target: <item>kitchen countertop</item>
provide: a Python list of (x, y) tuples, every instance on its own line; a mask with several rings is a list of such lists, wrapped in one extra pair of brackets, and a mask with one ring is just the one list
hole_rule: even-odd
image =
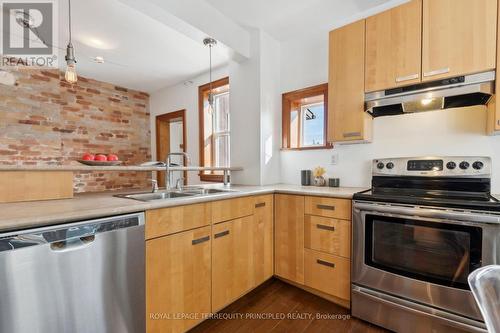
[[(5, 232), (43, 226), (129, 213), (159, 208), (176, 206), (227, 199), (245, 196), (276, 193), (321, 196), (351, 199), (354, 193), (364, 190), (364, 188), (353, 188), (343, 187), (337, 188), (289, 185), (283, 184), (264, 186), (248, 186), (232, 185), (229, 189), (234, 191), (202, 196), (195, 196), (169, 199), (150, 202), (143, 202), (125, 198), (113, 197), (118, 194), (141, 192), (140, 190), (134, 190), (94, 193), (76, 194), (73, 199), (54, 200), (13, 203), (0, 203), (0, 232)], [(223, 185), (209, 185), (208, 188), (223, 188)]]
[[(165, 166), (124, 166), (120, 165), (116, 166), (89, 166), (79, 163), (76, 164), (66, 165), (44, 165), (40, 166), (22, 165), (0, 165), (0, 171), (14, 171), (18, 172), (23, 171), (63, 171), (82, 172), (105, 171), (118, 171), (122, 172), (133, 171), (139, 171), (143, 172), (152, 171), (165, 171)], [(243, 167), (210, 167), (188, 166), (185, 167), (181, 166), (176, 167), (170, 167), (170, 171), (222, 171), (226, 170), (233, 171), (242, 171)]]

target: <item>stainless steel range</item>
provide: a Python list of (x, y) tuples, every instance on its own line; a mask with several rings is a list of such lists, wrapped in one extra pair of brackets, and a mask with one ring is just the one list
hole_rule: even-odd
[(500, 263), (500, 203), (490, 195), (491, 159), (484, 157), (427, 157), (415, 158), (380, 159), (373, 161), (372, 190), (355, 194), (353, 208), (353, 260), (352, 283), (352, 315), (397, 332), (487, 332), (484, 322), (467, 283), (467, 277), (474, 270), (482, 266)]

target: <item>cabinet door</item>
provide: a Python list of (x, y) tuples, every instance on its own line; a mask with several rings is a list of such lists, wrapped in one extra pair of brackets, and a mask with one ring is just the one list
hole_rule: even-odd
[[(202, 321), (202, 314), (210, 313), (211, 271), (211, 254), (210, 227), (201, 228), (155, 239), (146, 242), (146, 323), (147, 333), (184, 332)], [(175, 317), (183, 313), (193, 315), (193, 318), (181, 318)]]
[(366, 57), (365, 90), (368, 92), (382, 90), (399, 86), (419, 83), (421, 78), (421, 51), (422, 45), (421, 41), (422, 13), (422, 0), (414, 0), (410, 2), (366, 19)]
[(429, 81), (441, 78), (485, 71), (495, 69), (497, 16), (497, 0), (423, 0), (423, 53), (422, 62), (423, 81)]
[(284, 195), (279, 194), (275, 196), (275, 274), (286, 279), (302, 284), (304, 283), (304, 196)]
[(273, 260), (274, 256), (273, 249), (273, 219), (274, 215), (273, 202), (273, 195), (255, 196), (254, 225), (253, 239), (254, 245), (253, 249), (254, 251), (254, 284), (256, 286), (268, 279), (273, 275)]
[(218, 311), (242, 295), (253, 287), (253, 270), (254, 264), (252, 236), (253, 237), (254, 220), (253, 215), (238, 219), (218, 224), (212, 227), (213, 242), (212, 261), (212, 311)]
[(365, 72), (365, 21), (363, 20), (329, 32), (329, 53), (328, 118), (328, 142), (369, 141), (371, 134), (371, 117), (364, 112)]

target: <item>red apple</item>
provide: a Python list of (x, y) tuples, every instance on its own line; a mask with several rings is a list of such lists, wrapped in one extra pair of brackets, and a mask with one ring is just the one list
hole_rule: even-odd
[(93, 161), (95, 157), (93, 154), (87, 153), (82, 156), (82, 160), (89, 161)]
[(106, 155), (101, 154), (97, 154), (96, 156), (95, 154), (94, 160), (97, 161), (107, 161), (107, 159)]
[(107, 161), (119, 161), (118, 156), (114, 154), (108, 154), (107, 157)]

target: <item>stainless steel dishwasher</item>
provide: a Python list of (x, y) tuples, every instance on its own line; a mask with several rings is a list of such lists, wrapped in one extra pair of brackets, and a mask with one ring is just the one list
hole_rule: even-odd
[(128, 333), (145, 332), (145, 262), (144, 213), (138, 213), (15, 232), (0, 234), (0, 333)]

